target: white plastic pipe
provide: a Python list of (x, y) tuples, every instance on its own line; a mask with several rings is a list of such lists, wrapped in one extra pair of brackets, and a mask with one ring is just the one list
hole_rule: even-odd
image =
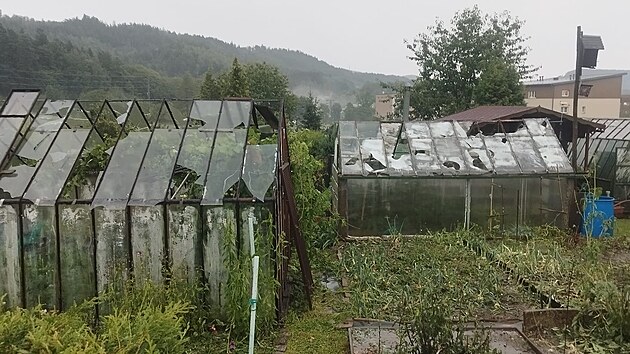
[(257, 303), (258, 283), (259, 256), (254, 256), (253, 259), (252, 290), (250, 302), (250, 321), (249, 344), (249, 349), (248, 354), (254, 354), (255, 332), (256, 308)]

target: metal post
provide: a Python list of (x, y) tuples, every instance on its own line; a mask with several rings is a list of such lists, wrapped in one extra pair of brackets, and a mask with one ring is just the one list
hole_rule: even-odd
[(572, 139), (572, 166), (576, 172), (578, 167), (577, 158), (577, 149), (578, 127), (577, 116), (578, 118), (578, 102), (579, 94), (580, 82), (582, 71), (583, 46), (582, 41), (582, 33), (581, 26), (577, 26), (577, 31), (576, 62), (574, 86), (573, 109)]

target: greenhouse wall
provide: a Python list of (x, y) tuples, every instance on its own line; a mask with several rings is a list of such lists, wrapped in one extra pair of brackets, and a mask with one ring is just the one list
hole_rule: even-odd
[(351, 178), (340, 180), (346, 193), (340, 193), (340, 203), (345, 204), (346, 208), (340, 205), (339, 210), (346, 210), (348, 236), (373, 236), (395, 234), (413, 235), (442, 230), (452, 230), (460, 227), (476, 225), (483, 228), (504, 229), (518, 227), (536, 226), (547, 224), (563, 227), (567, 226), (568, 197), (567, 193), (569, 180), (565, 178), (537, 177), (506, 177), (502, 178)]
[[(121, 287), (132, 274), (135, 281), (150, 280), (156, 282), (163, 282), (166, 276), (193, 284), (203, 280), (207, 287), (210, 305), (220, 315), (226, 315), (228, 283), (239, 282), (238, 286), (250, 287), (251, 278), (251, 235), (256, 254), (261, 256), (260, 266), (261, 288), (261, 296), (266, 299), (268, 313), (275, 317), (275, 261), (273, 204), (241, 204), (227, 203), (223, 206), (203, 207), (196, 205), (173, 204), (148, 207), (129, 207), (125, 209), (91, 208), (87, 205), (36, 206), (29, 204), (22, 204), (22, 219), (18, 217), (19, 204), (0, 206), (0, 293), (5, 295), (4, 300), (9, 307), (21, 306), (32, 307), (40, 304), (49, 309), (66, 309), (74, 304), (91, 298), (112, 287)], [(23, 239), (19, 239), (20, 227), (24, 228)]]

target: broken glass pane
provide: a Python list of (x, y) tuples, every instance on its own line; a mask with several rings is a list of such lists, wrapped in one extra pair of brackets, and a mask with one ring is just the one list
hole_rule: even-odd
[(63, 187), (79, 154), (84, 143), (89, 135), (90, 129), (73, 130), (69, 129), (62, 129), (43, 161), (31, 185), (23, 196), (36, 204), (46, 206), (53, 206)]
[(481, 173), (479, 174), (494, 172), (494, 168), (483, 141), (479, 135), (461, 139), (459, 141), (464, 153), (464, 157), (471, 168), (471, 173)]
[(416, 169), (416, 175), (429, 175), (439, 173), (441, 169), (433, 144), (432, 139), (427, 138), (423, 139), (409, 139), (410, 147), (413, 157)]
[[(172, 121), (169, 116), (168, 119), (160, 117), (160, 126), (164, 128), (171, 127), (176, 127), (181, 128), (185, 127), (186, 121), (191, 111), (191, 107), (193, 102), (192, 100), (178, 100), (176, 101), (166, 101), (166, 105), (162, 107), (162, 114), (165, 114), (169, 112), (169, 110), (172, 115)], [(167, 125), (163, 125), (167, 122)]]
[(391, 175), (410, 175), (414, 173), (408, 141), (405, 132), (400, 130), (403, 125), (398, 123), (382, 123), (383, 136), (384, 135), (383, 139), (387, 161), (389, 168), (387, 172)]
[(242, 169), (245, 146), (247, 135), (247, 129), (237, 129), (231, 132), (217, 132), (215, 144), (213, 149), (207, 176), (204, 194), (201, 205), (221, 205), (224, 196), (239, 180)]
[(2, 162), (9, 151), (16, 138), (24, 120), (24, 118), (0, 118), (0, 163)]
[(242, 125), (248, 128), (251, 114), (252, 102), (250, 101), (223, 101), (220, 118), (218, 126), (219, 130), (228, 130), (230, 131), (237, 127)]
[(342, 167), (341, 165), (342, 174), (347, 175), (362, 175), (362, 165), (361, 160), (358, 154), (355, 156), (342, 156), (341, 161)]
[(526, 119), (525, 122), (532, 136), (539, 135), (555, 135), (553, 128), (550, 123), (547, 119), (539, 118), (541, 119)]
[(267, 145), (247, 145), (243, 170), (243, 179), (247, 187), (254, 197), (263, 202), (268, 189), (273, 183), (275, 179), (276, 161), (276, 155), (277, 147), (274, 143)]
[(92, 207), (106, 206), (112, 209), (123, 208), (127, 205), (127, 202), (140, 165), (151, 135), (151, 132), (131, 132), (128, 136), (121, 139), (116, 145), (113, 151), (113, 154), (103, 175), (102, 180), (92, 203)]
[(130, 200), (129, 205), (140, 206), (151, 206), (157, 204), (165, 199), (168, 186), (184, 131), (183, 129), (157, 129), (153, 134), (152, 138), (141, 168)]
[(455, 133), (452, 122), (448, 121), (432, 121), (429, 125), (431, 132), (431, 136), (435, 138), (439, 138), (454, 137)]
[(540, 153), (542, 158), (547, 166), (548, 171), (551, 173), (572, 173), (573, 170), (567, 156), (562, 149), (559, 142), (555, 136), (534, 136), (533, 138), (536, 146)]
[(207, 130), (215, 130), (218, 122), (221, 106), (221, 101), (200, 101), (198, 100), (193, 102), (192, 109), (190, 115), (189, 129), (192, 127), (202, 127)]
[(29, 114), (39, 94), (39, 91), (29, 92), (23, 92), (16, 91), (12, 92), (5, 105), (0, 115), (13, 116), (23, 116)]
[(203, 193), (202, 190), (211, 154), (214, 137), (215, 132), (209, 131), (190, 130), (189, 128), (186, 132), (182, 145), (181, 151), (177, 160), (171, 185), (169, 194), (171, 199), (178, 197), (189, 199), (200, 199)]
[(516, 161), (509, 144), (504, 134), (499, 133), (492, 136), (484, 136), (483, 138), (489, 154), (495, 168), (496, 173), (501, 174), (518, 174), (522, 172)]
[(387, 167), (387, 160), (385, 156), (384, 145), (382, 139), (365, 139), (361, 141), (361, 154), (362, 158), (363, 166), (365, 170), (368, 174), (384, 172)]
[(509, 139), (511, 146), (517, 161), (521, 168), (522, 172), (527, 174), (532, 173), (545, 173), (547, 169), (545, 163), (538, 154), (538, 152), (531, 137), (512, 137), (510, 133)]
[(62, 125), (65, 118), (58, 114), (61, 110), (67, 114), (67, 107), (72, 105), (72, 101), (65, 101), (66, 104), (57, 104), (64, 101), (56, 101), (55, 105), (52, 101), (47, 101), (41, 111), (47, 113), (38, 115), (31, 125), (25, 139), (23, 140), (11, 162), (11, 164), (6, 170), (7, 173), (0, 178), (0, 198), (20, 198), (24, 193), (39, 164), (45, 155)]
[[(464, 160), (458, 139), (452, 138), (446, 139), (442, 138), (436, 138), (434, 141), (436, 152), (438, 156), (438, 159), (442, 165), (442, 171), (446, 174), (467, 174), (471, 172)], [(433, 123), (430, 128), (433, 129)]]
[(428, 124), (425, 122), (412, 122), (408, 123), (405, 123), (405, 129), (408, 139), (421, 138), (431, 138), (431, 133)]

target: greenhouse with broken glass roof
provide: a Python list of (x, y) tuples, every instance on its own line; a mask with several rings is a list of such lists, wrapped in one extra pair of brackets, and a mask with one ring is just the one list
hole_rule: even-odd
[(220, 310), (224, 307), (226, 282), (230, 270), (225, 261), (227, 254), (248, 255), (255, 249), (261, 256), (261, 270), (277, 280), (274, 309), (286, 311), (288, 261), (292, 246), (297, 248), (306, 284), (312, 283), (304, 246), (299, 230), (292, 184), (283, 105), (281, 101), (256, 101), (249, 99), (214, 101), (190, 100), (143, 100), (113, 101), (41, 100), (37, 90), (14, 90), (0, 109), (0, 290), (9, 306), (31, 307), (39, 303), (51, 308), (64, 309), (76, 302), (96, 296), (118, 279), (119, 272), (140, 279), (162, 281), (167, 274), (194, 282), (200, 279), (209, 287), (211, 304)]
[(347, 222), (341, 226), (342, 236), (355, 237), (395, 234), (415, 235), (440, 230), (477, 225), (485, 228), (500, 229), (551, 224), (566, 228), (568, 222), (569, 192), (575, 173), (550, 124), (546, 119), (527, 118), (488, 122), (430, 121), (392, 122), (362, 121), (342, 121), (339, 125), (333, 170), (334, 205)]

